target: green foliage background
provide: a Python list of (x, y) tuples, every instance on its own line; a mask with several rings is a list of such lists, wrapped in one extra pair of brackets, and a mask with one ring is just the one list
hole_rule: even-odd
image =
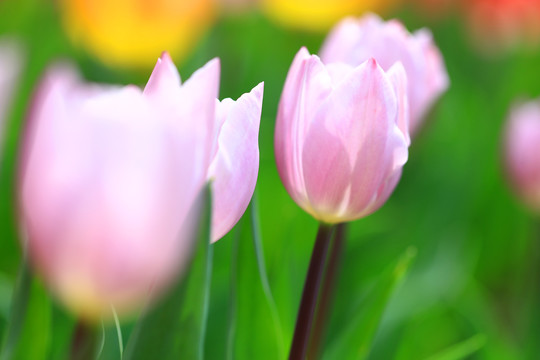
[[(515, 99), (540, 96), (540, 51), (521, 49), (489, 57), (476, 51), (460, 18), (453, 16), (433, 22), (406, 6), (394, 14), (411, 30), (429, 25), (446, 62), (452, 85), (426, 118), (425, 126), (413, 142), (400, 184), (387, 204), (373, 215), (350, 224), (329, 329), (324, 340), (325, 358), (357, 358), (361, 345), (355, 337), (347, 344), (346, 330), (358, 323), (367, 335), (351, 332), (367, 341), (366, 359), (535, 359), (540, 351), (540, 310), (540, 230), (538, 220), (522, 208), (507, 187), (501, 162), (501, 137), (508, 108)], [(281, 28), (258, 13), (221, 17), (186, 62), (178, 64), (183, 79), (214, 56), (222, 58), (221, 97), (237, 97), (265, 80), (264, 102), (260, 133), (260, 170), (256, 192), (257, 204), (254, 210), (260, 212), (259, 224), (252, 224), (247, 214), (230, 234), (213, 246), (213, 265), (205, 353), (206, 359), (284, 359), (293, 334), (296, 313), (318, 223), (293, 203), (280, 182), (273, 155), (273, 128), (280, 94), (289, 65), (301, 45), (316, 53), (325, 35), (304, 33)], [(110, 70), (70, 45), (62, 31), (52, 2), (33, 0), (5, 0), (0, 3), (0, 34), (16, 35), (26, 44), (27, 60), (8, 122), (0, 180), (0, 335), (5, 331), (13, 288), (21, 261), (14, 201), (16, 149), (32, 91), (46, 65), (56, 58), (74, 58), (88, 79), (103, 82), (144, 84), (150, 73)], [(63, 359), (74, 320), (49, 298), (39, 278), (32, 285), (29, 311), (16, 357), (23, 359)], [(252, 235), (260, 227), (266, 270), (275, 305), (270, 301), (258, 275), (261, 262), (257, 260)], [(106, 340), (102, 358), (119, 358), (115, 328), (106, 327)], [(410, 249), (416, 249), (416, 256), (402, 280), (397, 278), (408, 269), (399, 265)], [(135, 320), (127, 320), (123, 325), (125, 344)]]

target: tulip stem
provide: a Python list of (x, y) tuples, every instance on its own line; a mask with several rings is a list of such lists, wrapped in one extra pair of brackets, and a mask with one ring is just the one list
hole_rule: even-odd
[(295, 328), (293, 339), (289, 356), (289, 360), (304, 360), (306, 357), (317, 301), (322, 280), (330, 241), (334, 230), (334, 226), (322, 223), (319, 227), (308, 270), (305, 282)]
[(96, 359), (98, 348), (98, 333), (97, 329), (83, 320), (79, 320), (76, 325), (72, 340), (70, 356), (70, 360), (92, 360)]
[(319, 353), (327, 322), (330, 309), (332, 305), (334, 291), (339, 270), (338, 266), (342, 256), (344, 244), (344, 240), (346, 233), (346, 223), (337, 224), (329, 253), (323, 282), (316, 310), (315, 318), (315, 322), (309, 343), (308, 354), (308, 359), (316, 359), (320, 358)]

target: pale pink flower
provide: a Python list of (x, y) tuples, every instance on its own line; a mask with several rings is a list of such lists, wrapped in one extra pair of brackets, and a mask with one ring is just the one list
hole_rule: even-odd
[(196, 72), (183, 85), (168, 55), (164, 55), (158, 62), (143, 92), (135, 86), (118, 87), (84, 84), (70, 67), (58, 66), (48, 71), (38, 90), (32, 106), (23, 143), (20, 170), (19, 193), (21, 220), (31, 258), (51, 289), (69, 308), (83, 316), (93, 317), (108, 312), (113, 305), (119, 312), (127, 312), (148, 301), (149, 295), (161, 292), (182, 270), (191, 251), (194, 225), (191, 215), (197, 198), (205, 183), (214, 140), (215, 109), (219, 83), (219, 60), (213, 60)]
[(287, 190), (296, 203), (318, 220), (328, 223), (336, 223), (361, 218), (377, 210), (388, 198), (399, 181), (402, 167), (407, 160), (409, 144), (406, 75), (401, 63), (396, 63), (386, 73), (373, 58), (357, 66), (352, 66), (342, 63), (323, 64), (319, 58), (302, 48), (295, 57), (288, 74), (280, 101), (275, 133), (275, 154), (279, 173)]

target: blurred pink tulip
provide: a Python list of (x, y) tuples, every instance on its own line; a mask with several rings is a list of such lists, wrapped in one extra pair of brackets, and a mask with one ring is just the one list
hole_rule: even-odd
[(196, 203), (195, 199), (205, 183), (213, 145), (216, 98), (218, 94), (220, 65), (216, 58), (196, 72), (183, 84), (169, 56), (165, 53), (157, 64), (144, 90), (134, 86), (112, 87), (83, 84), (74, 71), (64, 66), (50, 69), (35, 96), (23, 144), (20, 173), (19, 195), (23, 230), (27, 236), (27, 245), (34, 264), (51, 288), (68, 307), (82, 316), (91, 318), (110, 312), (111, 306), (124, 313), (135, 309), (149, 300), (149, 295), (161, 292), (183, 268), (191, 250), (193, 225), (189, 215)]
[(302, 48), (295, 57), (288, 74), (280, 101), (275, 133), (275, 154), (279, 173), (288, 192), (298, 205), (317, 219), (327, 223), (337, 223), (361, 218), (377, 210), (388, 198), (399, 181), (402, 167), (407, 162), (409, 141), (406, 84), (406, 75), (402, 65), (398, 61), (386, 73), (373, 58), (355, 67), (343, 63), (323, 64), (319, 58)]
[(19, 44), (15, 40), (4, 38), (0, 40), (0, 160), (2, 156), (4, 134), (6, 127), (6, 119), (9, 113), (15, 90), (17, 81), (21, 73), (23, 60), (22, 50)]
[(536, 212), (540, 212), (540, 101), (535, 101), (516, 106), (511, 110), (505, 134), (505, 156), (506, 168), (510, 179), (516, 192), (521, 198), (523, 202)]
[(417, 131), (424, 116), (434, 102), (447, 88), (449, 84), (448, 77), (441, 54), (433, 42), (431, 33), (426, 29), (422, 29), (410, 34), (402, 24), (396, 20), (385, 22), (376, 15), (368, 13), (359, 19), (347, 18), (334, 27), (325, 41), (320, 52), (321, 60), (326, 64), (342, 62), (353, 66), (357, 66), (371, 57), (375, 58), (382, 68), (386, 71), (398, 61), (402, 63), (407, 74), (408, 84), (408, 94), (410, 113), (410, 129), (412, 136)]
[(238, 221), (248, 206), (254, 191), (257, 179), (259, 164), (258, 138), (262, 104), (264, 84), (262, 82), (249, 93), (241, 96), (236, 102), (228, 98), (217, 102), (216, 117), (216, 136), (215, 153), (208, 172), (208, 178), (212, 180), (213, 198), (212, 229), (212, 241), (215, 242), (225, 235)]

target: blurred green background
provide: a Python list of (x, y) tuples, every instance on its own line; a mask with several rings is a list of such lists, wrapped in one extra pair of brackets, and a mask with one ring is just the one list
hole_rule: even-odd
[[(426, 26), (430, 28), (446, 62), (451, 84), (426, 119), (424, 127), (413, 141), (400, 184), (386, 205), (371, 216), (350, 224), (329, 326), (324, 342), (325, 357), (355, 358), (359, 350), (340, 343), (349, 329), (359, 324), (374, 336), (368, 359), (418, 359), (441, 358), (502, 359), (537, 359), (540, 352), (540, 221), (521, 206), (508, 188), (501, 162), (501, 140), (505, 116), (514, 99), (540, 95), (540, 48), (520, 47), (489, 54), (479, 49), (459, 12), (434, 18), (405, 2), (383, 16), (400, 18), (410, 31)], [(280, 323), (276, 330), (271, 308), (259, 279), (254, 252), (246, 244), (251, 237), (249, 220), (246, 216), (230, 234), (215, 244), (210, 306), (205, 350), (207, 359), (272, 359), (284, 357), (291, 341), (302, 288), (318, 224), (291, 200), (280, 181), (273, 156), (273, 131), (278, 102), (289, 65), (301, 45), (316, 54), (326, 34), (289, 29), (270, 20), (260, 11), (221, 14), (187, 58), (177, 63), (183, 80), (214, 56), (222, 58), (221, 97), (236, 98), (262, 81), (266, 82), (260, 132), (260, 168), (256, 194), (266, 268)], [(73, 59), (89, 81), (144, 85), (152, 69), (130, 70), (106, 67), (68, 40), (53, 2), (34, 0), (4, 0), (0, 2), (0, 34), (19, 38), (26, 50), (25, 63), (6, 125), (4, 159), (0, 175), (0, 331), (4, 331), (9, 311), (11, 293), (21, 259), (15, 208), (15, 164), (19, 137), (34, 86), (47, 65), (56, 58)], [(65, 357), (65, 346), (69, 343), (74, 319), (50, 299), (39, 279), (33, 285), (29, 311), (18, 356), (23, 359), (56, 359)], [(105, 349), (101, 358), (118, 358), (115, 330), (107, 327)], [(394, 279), (403, 270), (403, 257), (417, 251), (402, 281)], [(124, 322), (124, 343), (129, 335), (133, 320)]]

